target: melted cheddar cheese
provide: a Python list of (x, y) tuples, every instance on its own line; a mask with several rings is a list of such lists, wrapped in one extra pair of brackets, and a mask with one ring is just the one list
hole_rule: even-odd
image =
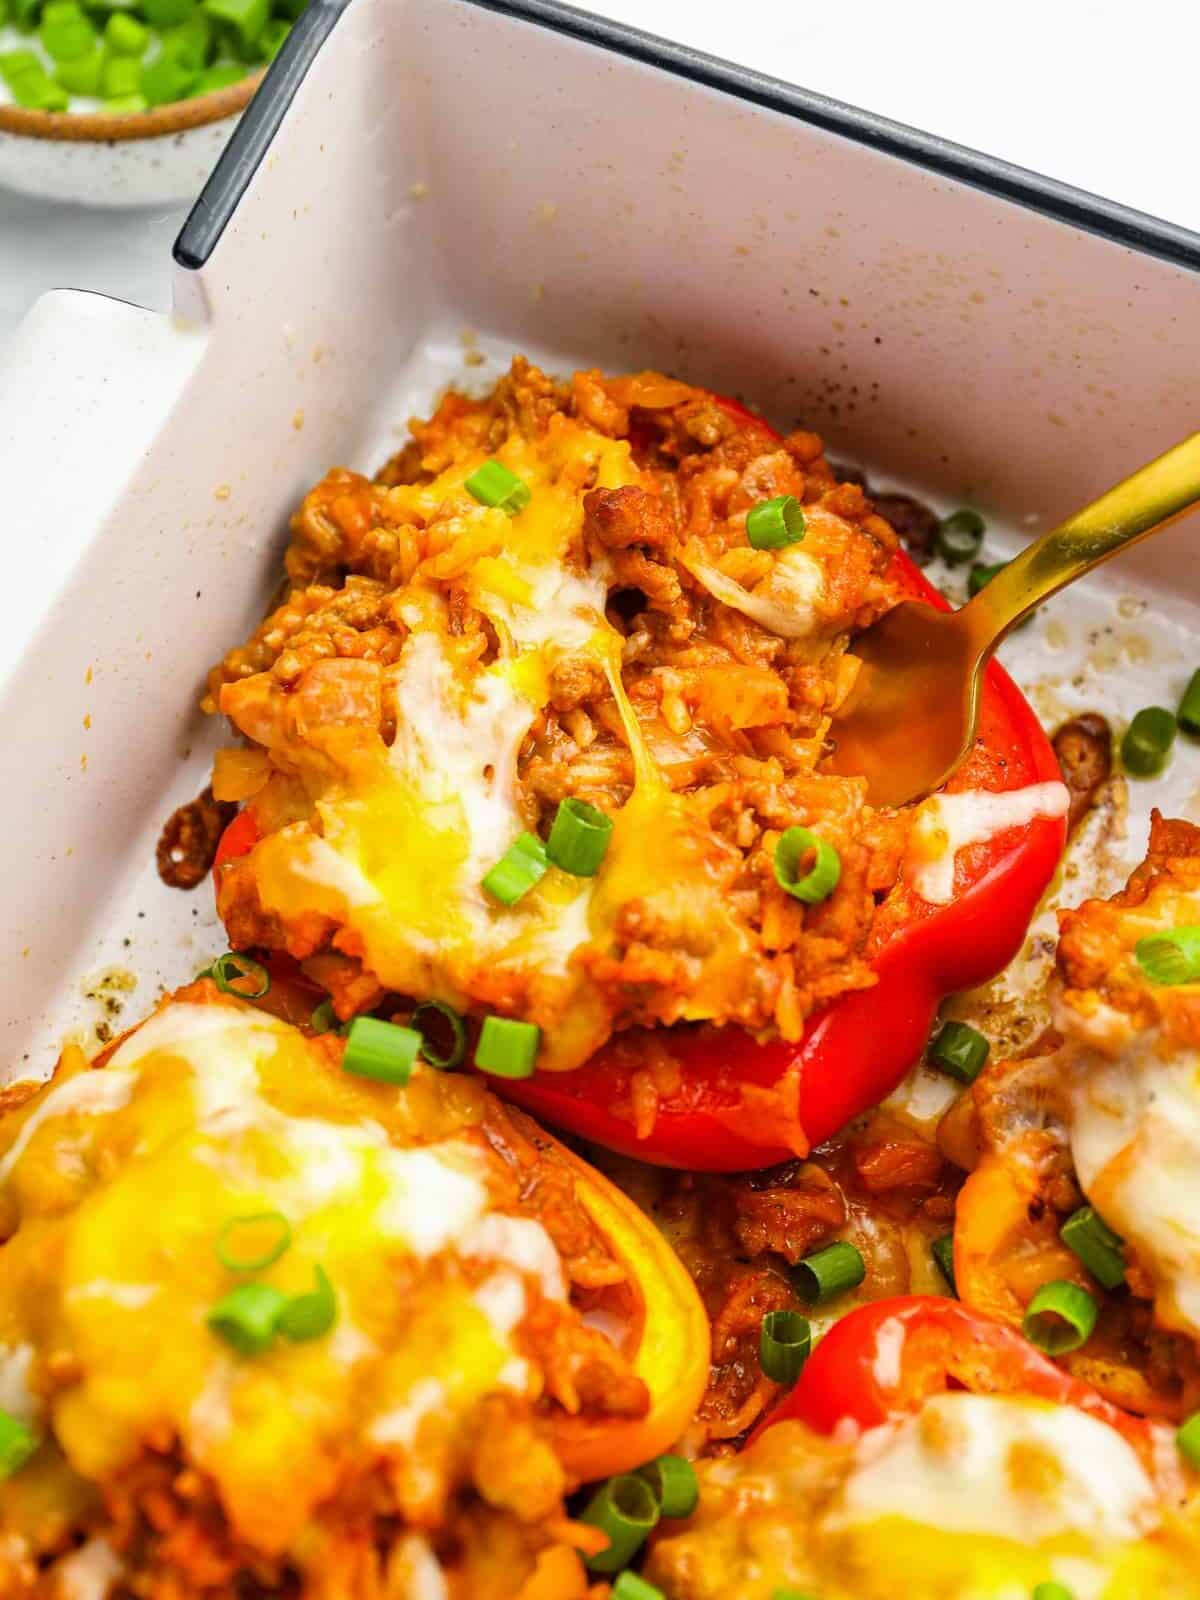
[(1127, 1241), (1154, 1294), (1156, 1319), (1165, 1327), (1200, 1341), (1200, 984), (1157, 986), (1138, 962), (1135, 949), (1140, 938), (1200, 923), (1200, 832), (1184, 822), (1155, 823), (1148, 862), (1113, 902), (1089, 902), (1065, 918), (1059, 961), (1065, 982), (1056, 1005), (1056, 1022), (1066, 1042), (1057, 1059), (1067, 1088), (1068, 1138), (1079, 1183), (1098, 1211)]
[(692, 1527), (665, 1537), (654, 1550), (647, 1573), (670, 1600), (712, 1600), (735, 1593), (742, 1600), (769, 1600), (782, 1587), (821, 1594), (822, 1600), (891, 1600), (899, 1590), (926, 1600), (1003, 1600), (1031, 1594), (1039, 1583), (1056, 1581), (1083, 1600), (1144, 1600), (1169, 1593), (1176, 1600), (1200, 1596), (1200, 1528), (1194, 1508), (1182, 1513), (1164, 1503), (1134, 1451), (1112, 1428), (1078, 1411), (1027, 1400), (962, 1393), (935, 1395), (917, 1414), (872, 1430), (853, 1443), (819, 1439), (798, 1423), (780, 1423), (740, 1456), (703, 1465), (700, 1507)]
[[(134, 1471), (148, 1450), (175, 1452), (211, 1485), (235, 1539), (268, 1556), (301, 1556), (323, 1505), (347, 1482), (370, 1472), (386, 1472), (393, 1509), (421, 1523), (436, 1521), (463, 1468), (464, 1428), (487, 1395), (537, 1401), (542, 1376), (520, 1347), (521, 1328), (535, 1307), (564, 1308), (567, 1287), (558, 1254), (539, 1221), (494, 1212), (482, 1141), (448, 1113), (444, 1075), (420, 1072), (403, 1092), (337, 1071), (337, 1044), (308, 1038), (271, 1016), (200, 986), (163, 1006), (96, 1070), (73, 1052), (53, 1083), (0, 1129), (0, 1212), (8, 1237), (0, 1256), (0, 1405), (48, 1438), (29, 1468), (0, 1483), (0, 1526), (24, 1532), (43, 1514), (36, 1487), (46, 1472), (57, 1474), (53, 1497), (62, 1508)], [(254, 1358), (238, 1354), (208, 1326), (209, 1309), (246, 1277), (295, 1296), (312, 1290), (320, 1266), (337, 1296), (337, 1320), (326, 1335), (297, 1342), (281, 1337)], [(231, 1218), (280, 1212), (291, 1228), (291, 1246), (262, 1271), (239, 1275), (220, 1260), (216, 1241)], [(530, 1443), (554, 1498), (563, 1488), (562, 1473)]]
[[(550, 672), (564, 652), (589, 652), (605, 667), (620, 647), (604, 617), (605, 573), (584, 567), (580, 554), (582, 482), (615, 489), (638, 480), (627, 443), (564, 424), (538, 449), (513, 437), (497, 456), (530, 487), (530, 504), (514, 517), (475, 502), (463, 482), (487, 458), (482, 450), (456, 462), (430, 484), (393, 492), (409, 501), (397, 514), (440, 518), (446, 556), (430, 576), (462, 571), (477, 607), (489, 619), (500, 641), (496, 660), (480, 670), (449, 632), (444, 600), (431, 588), (408, 593), (398, 609), (411, 632), (398, 662), (382, 676), (381, 697), (397, 710), (395, 739), (390, 746), (360, 730), (322, 751), (329, 761), (320, 774), (307, 773), (321, 830), (283, 831), (258, 846), (257, 863), (262, 903), (285, 919), (326, 910), (343, 924), (367, 965), (385, 987), (405, 993), (433, 994), (462, 1006), (480, 967), (533, 972), (531, 1010), (541, 1016), (552, 1005), (561, 1022), (548, 1048), (582, 1060), (607, 1031), (577, 976), (568, 975), (571, 957), (592, 938), (591, 883), (554, 870), (517, 908), (504, 908), (482, 888), (482, 879), (526, 826), (519, 807), (517, 754), (549, 692)], [(642, 738), (630, 711), (626, 724), (634, 741)]]
[[(838, 486), (810, 436), (791, 448), (719, 409), (707, 395), (651, 376), (623, 384), (582, 373), (568, 393), (520, 361), (486, 400), (448, 396), (430, 424), (413, 424), (418, 454), (373, 482), (338, 469), (311, 493), (295, 519), (287, 568), (295, 586), (247, 646), (225, 658), (208, 701), (269, 756), (266, 764), (229, 752), (218, 764), (215, 793), (248, 802), (260, 839), (247, 856), (218, 869), (219, 904), (235, 945), (284, 948), (333, 994), (340, 1016), (372, 1007), (387, 992), (526, 1019), (542, 1029), (539, 1069), (566, 1069), (583, 1063), (617, 1028), (683, 1021), (732, 1021), (798, 1038), (814, 1005), (870, 981), (862, 953), (874, 900), (860, 890), (865, 865), (846, 870), (845, 909), (803, 950), (805, 912), (776, 885), (769, 865), (777, 834), (791, 822), (819, 825), (838, 850), (863, 852), (858, 836), (874, 824), (859, 781), (816, 773), (830, 709), (845, 688), (845, 638), (894, 597), (887, 569), (894, 537), (853, 487)], [(606, 856), (591, 879), (552, 869), (513, 906), (502, 905), (482, 883), (522, 832), (547, 837), (559, 801), (570, 794), (600, 805), (615, 823)], [(750, 546), (747, 508), (773, 492), (804, 496), (804, 545), (777, 550)], [(513, 515), (477, 502), (466, 484), (487, 461), (499, 461), (528, 491)], [(660, 405), (661, 450), (634, 449), (631, 404)]]

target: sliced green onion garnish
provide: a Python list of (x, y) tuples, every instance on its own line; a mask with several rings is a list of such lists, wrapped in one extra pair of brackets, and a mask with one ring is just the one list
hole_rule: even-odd
[(863, 1257), (855, 1246), (847, 1241), (838, 1241), (802, 1259), (792, 1270), (792, 1281), (803, 1298), (814, 1304), (823, 1304), (864, 1282), (866, 1271)]
[(207, 1315), (208, 1327), (242, 1355), (260, 1354), (268, 1348), (274, 1339), (279, 1315), (287, 1303), (287, 1297), (277, 1289), (267, 1284), (253, 1282), (239, 1285), (215, 1305)]
[(1191, 1466), (1200, 1472), (1200, 1412), (1196, 1412), (1187, 1418), (1177, 1431), (1176, 1438), (1177, 1448)]
[(1176, 715), (1178, 724), (1186, 733), (1193, 736), (1200, 735), (1200, 670), (1196, 670), (1191, 677), (1179, 704)]
[(580, 1516), (580, 1520), (601, 1529), (609, 1537), (609, 1547), (588, 1559), (586, 1564), (593, 1572), (614, 1573), (628, 1565), (658, 1521), (659, 1508), (649, 1484), (644, 1479), (633, 1474), (621, 1474), (608, 1479), (596, 1492)]
[(1200, 977), (1200, 927), (1191, 925), (1140, 938), (1135, 946), (1135, 957), (1142, 970), (1153, 983), (1160, 986), (1171, 986), (1196, 982)]
[(953, 1294), (957, 1295), (957, 1289), (954, 1268), (954, 1242), (953, 1233), (948, 1233), (934, 1240), (930, 1247), (933, 1258)]
[(747, 537), (751, 546), (757, 549), (780, 549), (802, 541), (806, 531), (805, 515), (799, 501), (793, 495), (782, 495), (758, 503), (749, 510), (746, 520)]
[(464, 488), (479, 502), (486, 506), (500, 509), (512, 517), (530, 502), (531, 492), (527, 484), (501, 462), (491, 458), (465, 480)]
[(978, 1031), (966, 1023), (952, 1020), (944, 1024), (929, 1047), (929, 1060), (941, 1070), (964, 1084), (971, 1084), (987, 1062), (990, 1046), (988, 1040)]
[[(421, 1004), (413, 1012), (412, 1023), (422, 1037), (421, 1054), (428, 1064), (439, 1070), (449, 1070), (461, 1065), (465, 1058), (467, 1049), (467, 1032), (464, 1019), (450, 1006), (438, 1001), (429, 1001)], [(445, 1049), (439, 1047), (441, 1040), (445, 1040)]]
[(286, 1252), (292, 1241), (292, 1230), (286, 1217), (280, 1211), (269, 1211), (230, 1219), (223, 1226), (217, 1238), (215, 1249), (218, 1259), (227, 1270), (235, 1272), (259, 1271), (273, 1264)]
[(972, 598), (1006, 566), (1006, 562), (988, 564), (976, 562), (971, 566), (968, 578), (968, 594)]
[(935, 535), (934, 542), (938, 553), (948, 565), (957, 565), (973, 559), (978, 555), (985, 532), (985, 522), (978, 512), (967, 507), (956, 511), (941, 521)]
[(422, 1036), (415, 1030), (369, 1017), (355, 1017), (350, 1027), (342, 1060), (342, 1069), (354, 1075), (389, 1084), (401, 1086), (407, 1084), (422, 1044)]
[(210, 977), (221, 992), (252, 1000), (264, 997), (270, 989), (270, 976), (262, 964), (239, 952), (226, 952), (217, 958), (207, 970), (199, 975)]
[(772, 1591), (771, 1600), (815, 1600), (809, 1593), (791, 1588), (778, 1588)]
[(336, 1297), (328, 1276), (319, 1264), (314, 1269), (316, 1287), (311, 1292), (291, 1296), (280, 1310), (276, 1322), (276, 1330), (291, 1340), (297, 1342), (315, 1339), (325, 1334), (334, 1325), (337, 1315)]
[(789, 1385), (798, 1378), (811, 1350), (811, 1328), (807, 1319), (798, 1312), (787, 1310), (777, 1310), (768, 1313), (763, 1317), (760, 1333), (760, 1365), (765, 1376), (777, 1383)]
[(513, 1019), (489, 1016), (484, 1019), (475, 1050), (475, 1064), (481, 1071), (512, 1079), (522, 1079), (532, 1076), (540, 1043), (540, 1030), (536, 1025)]
[(1023, 1320), (1023, 1330), (1026, 1336), (1037, 1348), (1052, 1356), (1070, 1352), (1082, 1346), (1093, 1332), (1098, 1314), (1098, 1303), (1086, 1290), (1067, 1280), (1057, 1280), (1041, 1286), (1030, 1301)]
[(590, 877), (595, 875), (607, 851), (613, 828), (613, 820), (599, 809), (577, 798), (569, 798), (560, 803), (545, 848), (545, 853), (551, 863), (568, 873), (580, 877)]
[(1136, 713), (1124, 735), (1121, 745), (1122, 760), (1127, 771), (1135, 776), (1144, 777), (1154, 776), (1162, 771), (1176, 734), (1176, 719), (1169, 710), (1158, 706), (1144, 707)]
[(536, 835), (525, 832), (519, 835), (503, 856), (482, 879), (482, 887), (497, 900), (506, 906), (512, 906), (540, 882), (548, 869), (548, 859), (546, 847)]
[(333, 1031), (339, 1026), (338, 1018), (331, 999), (326, 999), (314, 1009), (311, 1015), (309, 1025), (311, 1031), (315, 1034), (319, 1035)]
[(675, 1518), (689, 1516), (695, 1508), (700, 1493), (695, 1471), (690, 1462), (678, 1455), (665, 1454), (637, 1469), (637, 1475), (648, 1483), (658, 1504), (661, 1516)]
[(619, 1574), (611, 1590), (611, 1600), (667, 1600), (662, 1591), (635, 1572), (627, 1569)]
[(0, 1478), (10, 1478), (31, 1458), (38, 1448), (38, 1437), (29, 1426), (6, 1411), (0, 1411)]
[(1075, 1600), (1074, 1592), (1063, 1584), (1055, 1580), (1047, 1580), (1036, 1585), (1032, 1593), (1031, 1600)]
[(1060, 1238), (1074, 1252), (1094, 1278), (1106, 1289), (1113, 1289), (1125, 1281), (1125, 1266), (1121, 1251), (1122, 1239), (1107, 1226), (1089, 1204), (1077, 1209), (1060, 1228)]
[[(841, 864), (837, 849), (804, 827), (794, 826), (786, 829), (779, 839), (774, 856), (774, 873), (777, 883), (791, 896), (809, 904), (821, 903), (832, 894), (840, 879)], [(800, 869), (811, 853), (813, 857), (811, 866), (802, 873)]]

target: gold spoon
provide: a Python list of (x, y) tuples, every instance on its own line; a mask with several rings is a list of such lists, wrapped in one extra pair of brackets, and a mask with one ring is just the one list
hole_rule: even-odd
[(867, 776), (869, 800), (876, 806), (897, 806), (927, 795), (945, 781), (966, 755), (975, 739), (984, 669), (998, 644), (1025, 616), (1059, 590), (1134, 543), (1164, 527), (1200, 501), (1200, 433), (1196, 433), (1139, 470), (1018, 554), (961, 609), (945, 613), (921, 601), (903, 601), (852, 642), (851, 651), (863, 664), (853, 689), (833, 719), (829, 765), (836, 773)]

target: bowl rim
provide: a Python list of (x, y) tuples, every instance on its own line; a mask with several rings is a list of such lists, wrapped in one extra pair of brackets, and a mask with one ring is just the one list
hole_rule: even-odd
[(193, 99), (177, 101), (139, 113), (119, 115), (103, 112), (50, 112), (7, 104), (0, 106), (0, 132), (50, 141), (82, 143), (124, 142), (168, 136), (223, 120), (242, 112), (253, 97), (266, 71), (257, 67), (237, 82)]

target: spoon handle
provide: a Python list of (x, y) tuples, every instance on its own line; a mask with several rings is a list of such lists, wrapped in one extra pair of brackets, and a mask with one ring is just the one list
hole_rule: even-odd
[(981, 589), (962, 612), (980, 649), (989, 651), (1028, 613), (1066, 585), (1129, 546), (1170, 523), (1200, 501), (1200, 433), (1195, 433), (1131, 475), (1017, 555)]

